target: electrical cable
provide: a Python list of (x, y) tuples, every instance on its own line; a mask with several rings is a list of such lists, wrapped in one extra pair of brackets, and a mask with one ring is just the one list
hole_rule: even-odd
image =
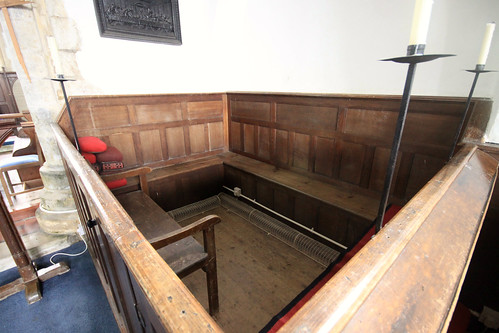
[(87, 243), (81, 235), (80, 236), (85, 245), (85, 249), (84, 250), (80, 252), (75, 254), (71, 254), (62, 252), (56, 253), (50, 257), (50, 260), (51, 264), (55, 265), (56, 263), (53, 262), (53, 258), (56, 256), (66, 256), (75, 257), (83, 254), (87, 251), (88, 247)]

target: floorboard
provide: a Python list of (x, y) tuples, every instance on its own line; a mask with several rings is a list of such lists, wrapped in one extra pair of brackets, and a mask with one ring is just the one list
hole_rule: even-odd
[[(220, 306), (220, 312), (216, 319), (217, 323), (227, 332), (258, 332), (276, 314), (294, 298), (326, 268), (306, 256), (257, 228), (247, 221), (222, 207), (218, 207), (201, 215), (216, 214), (221, 217), (222, 222), (215, 227), (217, 253), (217, 260)], [(208, 310), (205, 274), (201, 269), (182, 280), (204, 307)], [(198, 219), (202, 215), (192, 218), (180, 223), (185, 225)], [(202, 235), (198, 234), (197, 239), (202, 243)]]

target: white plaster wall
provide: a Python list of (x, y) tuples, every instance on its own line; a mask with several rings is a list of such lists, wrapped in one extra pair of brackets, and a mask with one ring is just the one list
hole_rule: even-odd
[[(92, 1), (64, 0), (66, 11), (78, 28), (80, 41), (77, 61), (82, 79), (94, 88), (75, 92), (68, 87), (70, 94), (182, 93), (187, 92), (257, 91), (371, 94), (401, 94), (407, 66), (377, 61), (384, 58), (404, 55), (409, 37), (414, 1), (386, 0), (316, 0), (312, 1), (290, 0), (179, 0), (183, 44), (178, 46), (100, 38)], [(474, 75), (462, 70), (475, 67), (486, 23), (493, 21), (499, 22), (499, 0), (435, 0), (425, 53), (452, 53), (458, 56), (419, 65), (412, 94), (424, 95), (467, 96)], [(489, 97), (496, 99), (494, 120), (499, 110), (499, 72), (481, 76), (474, 96)], [(486, 68), (499, 69), (499, 27), (495, 35)], [(499, 120), (489, 122), (491, 140), (499, 143)]]

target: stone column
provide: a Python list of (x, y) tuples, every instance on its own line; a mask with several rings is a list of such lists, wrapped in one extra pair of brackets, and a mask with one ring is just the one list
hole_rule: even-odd
[[(59, 48), (64, 70), (75, 66), (75, 54), (78, 49), (79, 39), (77, 30), (65, 15), (61, 1), (53, 1), (37, 0), (31, 5), (12, 7), (8, 9), (21, 50), (31, 79), (30, 83), (17, 59), (3, 15), (0, 19), (5, 54), (9, 59), (19, 78), (41, 147), (44, 153), (46, 160), (40, 171), (44, 187), (40, 195), (41, 199), (40, 208), (36, 211), (36, 216), (43, 231), (52, 234), (71, 234), (76, 232), (78, 224), (78, 217), (62, 163), (61, 157), (50, 127), (51, 123), (55, 122), (64, 105), (64, 101), (59, 83), (48, 79), (55, 76), (54, 69), (46, 36), (55, 36)], [(69, 83), (66, 90), (71, 94), (72, 88)]]

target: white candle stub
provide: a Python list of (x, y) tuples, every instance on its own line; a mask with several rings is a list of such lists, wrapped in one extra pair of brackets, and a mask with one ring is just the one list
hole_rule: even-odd
[(411, 45), (426, 44), (426, 39), (428, 31), (432, 8), (433, 0), (416, 0), (413, 17), (411, 33), (409, 43)]
[(49, 48), (53, 62), (55, 69), (56, 74), (63, 74), (62, 70), (62, 66), (59, 55), (58, 50), (58, 49), (55, 38), (52, 36), (48, 36), (47, 39)]
[(480, 65), (485, 65), (489, 52), (495, 27), (495, 23), (489, 23), (486, 25), (486, 29), (485, 34), (483, 39), (480, 53), (477, 64)]

